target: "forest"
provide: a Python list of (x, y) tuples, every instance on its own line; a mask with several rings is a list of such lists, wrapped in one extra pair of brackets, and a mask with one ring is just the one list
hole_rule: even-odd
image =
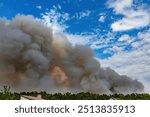
[(123, 94), (115, 94), (111, 95), (101, 94), (103, 95), (86, 92), (83, 92), (75, 94), (69, 93), (70, 92), (63, 94), (61, 93), (49, 94), (44, 91), (42, 92), (35, 92), (37, 91), (29, 92), (23, 92), (17, 93), (13, 92), (13, 94), (10, 90), (10, 87), (4, 86), (2, 90), (0, 92), (0, 100), (20, 100), (21, 96), (21, 95), (34, 96), (36, 97), (39, 93), (41, 95), (43, 99), (48, 100), (108, 100), (112, 99), (119, 100), (150, 100), (150, 94), (143, 93), (139, 94), (134, 93), (125, 95)]

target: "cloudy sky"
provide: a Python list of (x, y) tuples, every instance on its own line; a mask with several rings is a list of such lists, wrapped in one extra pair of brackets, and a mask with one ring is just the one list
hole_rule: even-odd
[(121, 74), (127, 75), (135, 79), (142, 81), (145, 85), (147, 92), (150, 92), (150, 0), (0, 0), (0, 17), (5, 17), (8, 19), (12, 19), (18, 14), (32, 15), (38, 20), (53, 28), (54, 33), (62, 32), (68, 37), (69, 41), (73, 44), (83, 44), (90, 47), (94, 50), (96, 55), (102, 66), (106, 67), (110, 67), (114, 69)]

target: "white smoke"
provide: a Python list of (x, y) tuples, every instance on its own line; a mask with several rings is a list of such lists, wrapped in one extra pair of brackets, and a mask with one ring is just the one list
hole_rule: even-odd
[(36, 21), (32, 16), (17, 15), (12, 21), (5, 19), (0, 19), (0, 86), (7, 85), (11, 87), (15, 91), (30, 91), (34, 90), (39, 91), (45, 90), (49, 92), (68, 92), (68, 91), (76, 93), (77, 92), (87, 92), (112, 94), (115, 93), (125, 93), (140, 92), (144, 89), (143, 84), (139, 82), (131, 79), (126, 76), (122, 76), (118, 74), (110, 68), (101, 68), (100, 64), (95, 58), (93, 51), (88, 47), (82, 45), (78, 45), (72, 46), (65, 36), (64, 34), (53, 34), (51, 29), (46, 26), (40, 22)]

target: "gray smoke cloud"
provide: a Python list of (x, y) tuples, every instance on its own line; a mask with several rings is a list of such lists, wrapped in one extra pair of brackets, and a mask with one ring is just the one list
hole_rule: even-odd
[(93, 52), (90, 48), (82, 45), (78, 45), (72, 46), (70, 42), (67, 39), (64, 34), (53, 34), (52, 29), (41, 23), (37, 21), (31, 16), (18, 15), (13, 19), (11, 21), (3, 18), (0, 19), (0, 86), (6, 85), (10, 86), (13, 91), (34, 91), (32, 90), (40, 91), (44, 90), (50, 92), (71, 92), (75, 93), (80, 92), (89, 92), (105, 94), (121, 93), (125, 93), (142, 92), (144, 88), (142, 83), (136, 80), (132, 80), (132, 79), (126, 76), (122, 76), (117, 73), (113, 70), (109, 68), (102, 68), (99, 62), (97, 61)]

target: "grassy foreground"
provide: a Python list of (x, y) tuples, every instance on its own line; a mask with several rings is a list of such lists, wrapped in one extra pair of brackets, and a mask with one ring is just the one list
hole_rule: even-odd
[(10, 92), (10, 88), (6, 86), (5, 85), (3, 90), (1, 90), (0, 95), (0, 100), (20, 100), (21, 96), (21, 95), (36, 96), (39, 94), (41, 94), (43, 99), (50, 100), (107, 100), (111, 99), (124, 100), (150, 100), (150, 94), (138, 94), (132, 93), (134, 94), (129, 94), (125, 95), (121, 94), (105, 95), (105, 94), (102, 95), (90, 93), (89, 92), (85, 93), (71, 94), (72, 93), (60, 94), (62, 93), (49, 94), (45, 92), (40, 92), (40, 93), (35, 91), (33, 92), (26, 92), (16, 93), (12, 93)]

